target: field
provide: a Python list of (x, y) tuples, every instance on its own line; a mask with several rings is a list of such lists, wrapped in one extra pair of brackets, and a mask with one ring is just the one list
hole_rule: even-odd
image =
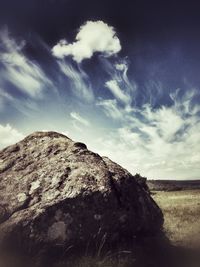
[[(171, 244), (176, 248), (172, 250), (172, 254), (168, 254), (171, 259), (167, 259), (170, 263), (166, 265), (166, 258), (160, 265), (152, 265), (162, 267), (168, 266), (173, 267), (199, 267), (200, 265), (199, 251), (200, 247), (200, 195), (199, 182), (183, 182), (174, 184), (170, 181), (163, 184), (159, 183), (159, 189), (164, 186), (165, 191), (152, 191), (152, 196), (163, 211), (165, 221), (164, 226), (164, 230)], [(110, 257), (102, 259), (94, 258), (84, 258), (75, 266), (82, 267), (132, 267), (139, 266), (133, 261), (132, 263), (132, 257), (120, 257), (123, 255), (119, 255), (119, 257)], [(69, 267), (65, 264), (58, 267)], [(158, 184), (154, 183), (154, 184), (158, 189)], [(143, 266), (152, 266), (151, 264)]]
[(195, 248), (200, 247), (200, 190), (182, 190), (180, 191), (160, 191), (154, 192), (153, 197), (163, 211), (165, 220), (164, 228), (166, 233), (168, 237), (172, 242), (173, 244), (191, 248)]
[[(167, 266), (172, 267), (200, 267), (200, 189), (191, 189), (192, 183), (190, 186), (183, 184), (178, 184), (178, 188), (170, 182), (154, 184), (152, 185), (158, 189), (158, 185), (160, 190), (151, 190), (152, 196), (163, 211), (165, 221), (164, 226), (164, 230), (173, 247), (171, 251), (166, 251), (167, 259), (161, 258), (161, 264), (155, 265), (150, 263), (143, 265), (138, 264), (131, 252), (132, 251), (120, 251), (120, 253), (111, 253), (107, 252), (105, 255), (98, 254), (91, 257), (87, 255), (77, 259), (72, 258), (72, 259), (64, 260), (54, 265), (56, 267), (123, 267), (154, 266), (165, 267)], [(0, 265), (0, 267), (17, 267), (17, 266), (21, 267), (23, 265), (17, 265), (16, 258), (14, 258), (14, 264), (6, 265)], [(48, 264), (43, 264), (44, 267), (49, 266), (49, 262)], [(160, 189), (164, 186), (164, 192)]]
[[(171, 243), (174, 248), (171, 253), (166, 251), (168, 254), (167, 259), (161, 260), (161, 264), (156, 265), (146, 264), (143, 266), (156, 266), (163, 267), (167, 266), (174, 267), (199, 267), (200, 265), (199, 251), (200, 247), (200, 195), (199, 182), (179, 182), (174, 184), (170, 181), (163, 182), (165, 183), (155, 182), (152, 185), (159, 191), (151, 191), (154, 199), (163, 211), (165, 221), (164, 226), (164, 230)], [(139, 266), (133, 261), (132, 263), (132, 257), (120, 257), (123, 255), (119, 255), (119, 257), (110, 257), (102, 259), (94, 258), (82, 258), (76, 266), (79, 267), (132, 267)], [(58, 267), (69, 267), (65, 263)], [(164, 191), (160, 190), (164, 187)], [(166, 263), (169, 259), (169, 263)]]

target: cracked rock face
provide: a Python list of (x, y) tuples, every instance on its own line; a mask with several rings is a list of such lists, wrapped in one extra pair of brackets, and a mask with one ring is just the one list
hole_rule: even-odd
[(107, 243), (115, 243), (127, 241), (142, 234), (155, 235), (161, 231), (163, 220), (162, 213), (145, 188), (127, 171), (107, 158), (103, 158), (87, 149), (86, 145), (75, 142), (63, 135), (53, 132), (36, 132), (15, 145), (8, 147), (0, 152), (0, 237), (3, 242), (20, 239), (32, 246), (39, 244), (61, 245), (66, 247), (73, 246), (85, 246), (89, 243), (96, 242), (106, 237)]

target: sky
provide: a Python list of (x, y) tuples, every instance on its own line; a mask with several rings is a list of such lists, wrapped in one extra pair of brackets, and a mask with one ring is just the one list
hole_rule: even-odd
[(103, 156), (107, 156), (134, 174), (138, 173), (151, 179), (200, 179), (200, 12), (200, 8), (196, 2), (172, 1), (98, 0), (28, 0), (1, 0), (0, 5), (0, 149), (13, 144), (34, 131), (57, 131), (65, 134), (74, 140), (86, 143), (89, 149)]

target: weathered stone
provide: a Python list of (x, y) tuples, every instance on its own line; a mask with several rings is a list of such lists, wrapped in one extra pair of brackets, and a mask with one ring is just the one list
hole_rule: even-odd
[(142, 234), (155, 235), (162, 229), (163, 219), (161, 211), (143, 186), (127, 171), (107, 158), (98, 155), (88, 150), (84, 144), (75, 142), (63, 135), (53, 132), (36, 132), (15, 145), (6, 148), (0, 152), (0, 218), (1, 222), (0, 231), (2, 242), (19, 239), (33, 247), (38, 244), (53, 245), (59, 244), (64, 247), (75, 246), (86, 246), (90, 243), (97, 242), (104, 237), (108, 243), (117, 243), (130, 240)]

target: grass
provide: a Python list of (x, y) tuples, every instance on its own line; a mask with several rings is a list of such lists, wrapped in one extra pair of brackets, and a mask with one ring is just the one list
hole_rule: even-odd
[[(152, 196), (158, 204), (162, 210), (164, 215), (165, 222), (164, 223), (164, 229), (167, 236), (173, 245), (177, 247), (182, 247), (186, 249), (182, 250), (175, 250), (175, 258), (171, 261), (175, 262), (171, 265), (174, 267), (199, 267), (200, 257), (196, 258), (196, 251), (194, 255), (193, 252), (194, 248), (199, 250), (200, 246), (200, 190), (189, 190), (167, 191), (155, 191)], [(134, 261), (131, 260), (131, 257), (122, 257), (119, 255), (118, 257), (114, 256), (108, 257), (103, 259), (99, 257), (83, 257), (78, 260), (74, 265), (66, 264), (66, 262), (58, 267), (127, 267), (131, 266), (132, 267), (137, 266)], [(163, 264), (164, 267), (164, 261)]]
[(89, 256), (83, 256), (76, 259), (73, 258), (73, 259), (66, 261), (66, 260), (61, 263), (60, 263), (54, 267), (130, 267), (134, 266), (134, 260), (132, 257), (119, 255), (111, 255), (107, 257)]
[(169, 192), (163, 191), (153, 193), (153, 197), (163, 211), (165, 220), (164, 227), (166, 234), (173, 244), (187, 247), (191, 248), (195, 247), (200, 247), (200, 190), (184, 190), (180, 191), (173, 191)]
[[(155, 191), (152, 196), (158, 204), (162, 210), (165, 218), (164, 229), (168, 237), (173, 244), (178, 247), (193, 248), (200, 248), (200, 190), (183, 190), (181, 191)], [(94, 256), (87, 255), (87, 253), (81, 257), (64, 259), (58, 263), (58, 261), (53, 267), (136, 267), (138, 266), (134, 256), (130, 251), (123, 251), (116, 253), (103, 253), (102, 248), (105, 243), (102, 243)], [(189, 254), (181, 251), (181, 255), (177, 256), (177, 252), (175, 257), (178, 258), (179, 263), (172, 266), (175, 267), (199, 267), (200, 257), (196, 260), (193, 254)], [(0, 261), (0, 267), (20, 267), (23, 265), (17, 264), (16, 257), (11, 264), (5, 264)], [(43, 264), (42, 267), (46, 267), (50, 264)], [(26, 264), (23, 266), (31, 266)], [(150, 264), (147, 266), (155, 266)], [(163, 265), (158, 267), (163, 267)]]

